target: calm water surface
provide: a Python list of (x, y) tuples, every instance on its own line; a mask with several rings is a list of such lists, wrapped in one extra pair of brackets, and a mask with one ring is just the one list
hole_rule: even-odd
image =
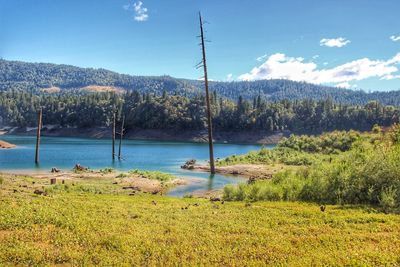
[[(183, 170), (179, 167), (187, 160), (193, 158), (205, 163), (208, 157), (208, 145), (195, 143), (128, 140), (124, 140), (122, 152), (124, 160), (120, 161), (111, 159), (111, 140), (103, 139), (90, 139), (55, 137), (41, 137), (40, 163), (37, 167), (34, 162), (36, 140), (34, 136), (17, 136), (7, 135), (0, 138), (6, 141), (15, 144), (18, 148), (7, 150), (0, 150), (0, 170), (11, 171), (29, 171), (46, 172), (55, 167), (66, 170), (71, 170), (76, 163), (95, 169), (110, 167), (120, 170), (140, 169), (145, 170), (157, 170), (169, 173), (185, 179), (191, 179), (190, 184), (172, 189), (168, 195), (179, 196), (200, 190), (208, 190), (221, 188), (227, 184), (232, 184), (245, 181), (240, 177), (217, 175), (211, 177), (208, 173)], [(235, 154), (240, 154), (259, 149), (261, 145), (215, 144), (215, 156), (221, 158)]]

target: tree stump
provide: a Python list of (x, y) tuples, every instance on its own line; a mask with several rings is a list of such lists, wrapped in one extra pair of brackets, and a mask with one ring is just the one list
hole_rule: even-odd
[(50, 181), (51, 186), (52, 185), (56, 184), (56, 180), (57, 182), (56, 178), (51, 178)]

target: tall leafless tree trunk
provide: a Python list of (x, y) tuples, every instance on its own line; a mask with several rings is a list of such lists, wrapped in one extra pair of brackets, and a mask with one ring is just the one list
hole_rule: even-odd
[(122, 145), (122, 141), (124, 133), (124, 121), (125, 119), (123, 115), (122, 121), (120, 135), (119, 146), (118, 159), (121, 160), (122, 158), (121, 153)]
[(36, 148), (35, 159), (35, 163), (38, 164), (39, 162), (39, 153), (40, 139), (42, 123), (42, 109), (41, 107), (38, 113), (38, 124), (37, 133)]
[(115, 147), (116, 131), (116, 114), (114, 110), (113, 114), (113, 118), (112, 139), (112, 159), (115, 160)]
[(205, 43), (204, 36), (203, 23), (200, 11), (199, 14), (201, 37), (202, 59), (202, 63), (204, 71), (204, 79), (206, 95), (207, 113), (208, 134), (209, 146), (210, 168), (210, 170), (211, 174), (215, 174), (214, 152), (213, 143), (212, 121), (212, 114), (210, 105), (210, 101), (208, 83), (207, 63), (206, 58)]

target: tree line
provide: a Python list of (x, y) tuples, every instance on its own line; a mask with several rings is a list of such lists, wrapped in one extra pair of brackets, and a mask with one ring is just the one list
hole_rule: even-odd
[[(165, 90), (162, 95), (132, 91), (121, 94), (111, 93), (86, 93), (76, 94), (68, 93), (48, 94), (14, 90), (0, 92), (0, 126), (32, 127), (36, 125), (37, 112), (42, 106), (44, 123), (66, 127), (88, 128), (93, 127), (107, 127), (112, 124), (113, 113), (116, 112), (119, 118), (124, 115), (127, 129), (165, 129), (188, 130), (201, 130), (206, 129), (205, 98), (202, 94), (189, 97), (176, 94), (168, 94)], [(288, 130), (295, 133), (316, 133), (335, 130), (369, 130), (374, 125), (388, 126), (399, 121), (400, 115), (400, 108), (392, 106), (385, 106), (376, 101), (372, 101), (364, 105), (354, 105), (338, 104), (329, 98), (317, 101), (309, 99), (301, 100), (294, 100), (268, 101), (259, 96), (250, 101), (240, 96), (236, 102), (219, 96), (214, 92), (211, 97), (214, 130), (227, 131), (258, 131), (271, 132)]]

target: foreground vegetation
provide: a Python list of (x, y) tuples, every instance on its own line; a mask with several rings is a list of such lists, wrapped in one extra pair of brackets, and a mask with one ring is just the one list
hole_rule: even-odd
[(240, 156), (231, 156), (218, 163), (222, 165), (245, 163), (273, 165), (275, 164), (296, 165), (296, 170), (284, 170), (274, 175), (273, 179), (266, 181), (257, 181), (251, 184), (243, 184), (237, 187), (228, 185), (224, 190), (224, 199), (229, 200), (245, 200), (249, 201), (266, 200), (308, 201), (325, 204), (369, 204), (381, 207), (386, 211), (400, 211), (400, 125), (395, 125), (386, 132), (382, 132), (380, 127), (375, 126), (372, 133), (344, 132), (334, 132), (317, 137), (301, 136), (293, 136), (282, 141), (276, 149), (270, 150), (263, 149), (259, 151)]
[[(221, 266), (244, 265), (288, 265), (292, 266), (329, 265), (400, 265), (400, 219), (398, 215), (380, 213), (370, 208), (327, 205), (325, 212), (321, 212), (318, 205), (313, 204), (282, 202), (259, 202), (249, 205), (242, 202), (212, 202), (202, 199), (180, 199), (142, 193), (132, 196), (114, 189), (118, 186), (110, 182), (82, 181), (74, 186), (69, 183), (69, 190), (62, 190), (61, 186), (48, 184), (47, 180), (4, 175), (0, 190), (0, 265), (87, 265), (110, 266), (133, 265), (142, 266), (167, 265), (217, 265)], [(32, 187), (48, 189), (49, 194), (45, 196), (32, 194)]]

